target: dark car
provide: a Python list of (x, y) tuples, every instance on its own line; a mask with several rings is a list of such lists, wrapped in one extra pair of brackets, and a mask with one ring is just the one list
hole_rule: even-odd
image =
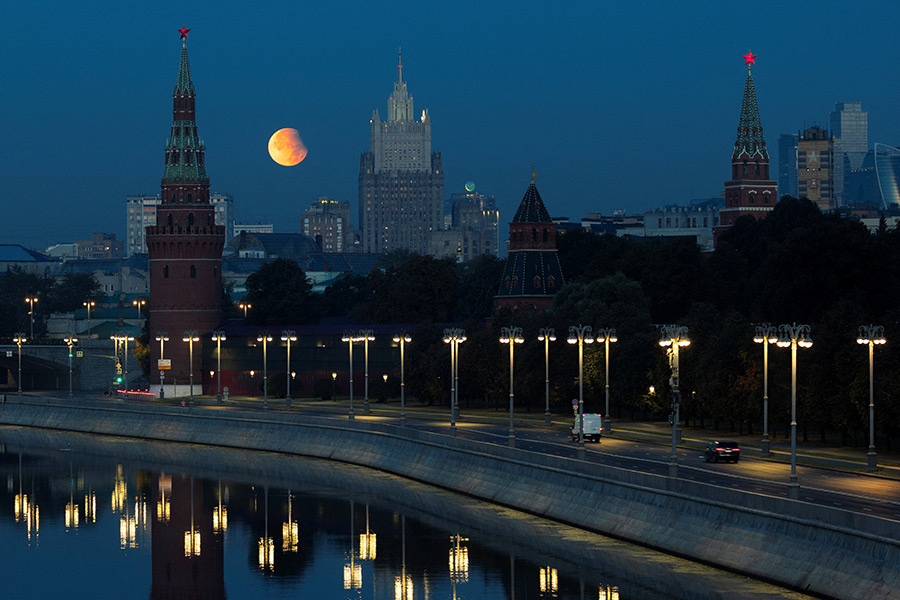
[(705, 452), (705, 458), (707, 462), (731, 461), (737, 463), (740, 457), (740, 448), (737, 442), (731, 441), (715, 441), (708, 443)]

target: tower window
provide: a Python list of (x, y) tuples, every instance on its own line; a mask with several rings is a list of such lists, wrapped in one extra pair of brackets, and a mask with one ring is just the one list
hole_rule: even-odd
[(163, 268), (163, 277), (165, 278), (169, 278), (169, 269), (168, 265), (165, 265)]
[(192, 278), (196, 278), (197, 271), (195, 265), (191, 265), (190, 268), (190, 277)]

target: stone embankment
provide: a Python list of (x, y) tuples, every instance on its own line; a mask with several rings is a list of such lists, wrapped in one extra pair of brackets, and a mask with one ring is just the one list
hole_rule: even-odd
[(900, 523), (849, 511), (595, 464), (368, 421), (250, 412), (181, 411), (155, 406), (64, 406), (8, 403), (0, 406), (0, 424), (277, 452), (322, 458), (374, 468), (456, 491), (523, 511), (683, 556), (824, 597), (837, 598), (900, 598)]

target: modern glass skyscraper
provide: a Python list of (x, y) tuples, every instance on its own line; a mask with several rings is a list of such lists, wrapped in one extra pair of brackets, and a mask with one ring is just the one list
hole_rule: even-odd
[(876, 174), (881, 196), (883, 208), (894, 208), (900, 205), (900, 149), (882, 144), (876, 143), (874, 149)]
[(798, 173), (797, 168), (798, 134), (783, 134), (779, 135), (778, 150), (778, 198), (787, 195), (797, 198), (798, 193)]
[(834, 192), (836, 207), (844, 206), (856, 202), (853, 198), (845, 197), (845, 180), (850, 171), (860, 169), (868, 149), (867, 118), (868, 113), (861, 110), (861, 102), (837, 102), (835, 106), (835, 110), (830, 113), (830, 125), (833, 142), (834, 159), (833, 170)]

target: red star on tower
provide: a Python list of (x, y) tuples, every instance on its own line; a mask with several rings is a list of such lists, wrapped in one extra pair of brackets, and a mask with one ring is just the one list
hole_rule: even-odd
[(180, 39), (184, 40), (187, 39), (188, 35), (187, 35), (190, 30), (183, 26), (179, 31), (180, 35)]
[(754, 55), (749, 50), (747, 55), (742, 55), (742, 56), (745, 60), (745, 65), (751, 65), (755, 64), (755, 60), (754, 59), (759, 55)]

